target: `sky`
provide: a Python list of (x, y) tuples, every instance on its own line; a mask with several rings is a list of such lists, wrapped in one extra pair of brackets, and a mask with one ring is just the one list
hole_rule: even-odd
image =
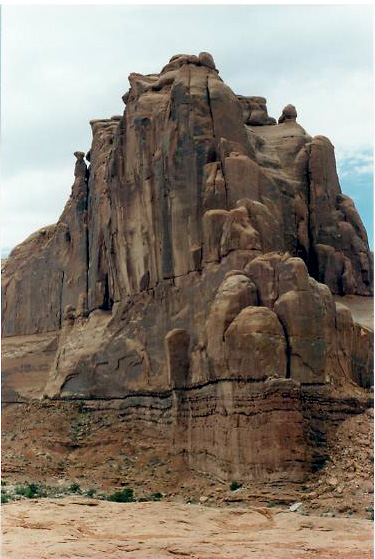
[(57, 221), (72, 188), (75, 150), (88, 151), (91, 141), (89, 120), (122, 114), (124, 107), (121, 97), (129, 89), (127, 76), (132, 72), (157, 73), (175, 53), (198, 54), (201, 50), (212, 53), (223, 80), (238, 94), (266, 96), (269, 115), (278, 118), (285, 104), (294, 103), (298, 112), (298, 122), (312, 135), (328, 135), (335, 147), (340, 181), (344, 192), (353, 198), (372, 240), (373, 140), (373, 6), (335, 5), (162, 5), (142, 6), (128, 5), (2, 6), (2, 69), (1, 92), (2, 129), (1, 246), (5, 252), (39, 228)]

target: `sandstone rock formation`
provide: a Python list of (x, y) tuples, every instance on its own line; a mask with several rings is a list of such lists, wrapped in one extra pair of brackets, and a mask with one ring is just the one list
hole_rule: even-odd
[(76, 152), (75, 178), (70, 198), (57, 224), (39, 231), (13, 250), (3, 270), (3, 336), (36, 335), (56, 330), (58, 345), (43, 393), (52, 398), (125, 399), (142, 415), (157, 407), (157, 420), (169, 424), (171, 441), (191, 466), (217, 475), (265, 479), (302, 479), (322, 457), (324, 429), (311, 408), (316, 393), (332, 412), (337, 409), (340, 389), (353, 398), (340, 408), (360, 412), (369, 400), (361, 389), (371, 386), (371, 334), (353, 321), (349, 312), (335, 304), (333, 294), (372, 295), (372, 268), (366, 233), (352, 201), (342, 194), (337, 176), (333, 146), (326, 137), (310, 137), (296, 121), (296, 108), (287, 104), (278, 123), (268, 116), (265, 98), (236, 96), (220, 78), (211, 54), (201, 52), (199, 56), (175, 55), (159, 74), (130, 74), (130, 90), (122, 97), (126, 106), (123, 116), (91, 121), (93, 139), (90, 153)]

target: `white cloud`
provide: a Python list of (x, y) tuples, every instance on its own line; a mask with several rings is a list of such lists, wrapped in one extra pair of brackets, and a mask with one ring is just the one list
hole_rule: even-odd
[(372, 163), (370, 164), (368, 164), (358, 165), (353, 168), (354, 172), (358, 173), (359, 174), (372, 174), (374, 168)]
[(341, 177), (359, 175), (373, 175), (374, 168), (373, 161), (373, 154), (368, 149), (364, 151), (359, 151), (355, 150), (351, 151), (343, 151), (337, 159), (337, 165), (340, 178)]

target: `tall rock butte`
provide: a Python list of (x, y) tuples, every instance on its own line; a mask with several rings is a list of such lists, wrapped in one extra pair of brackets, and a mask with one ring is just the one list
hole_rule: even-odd
[[(349, 309), (335, 301), (333, 295), (372, 295), (372, 267), (366, 232), (351, 199), (341, 193), (332, 143), (324, 136), (310, 137), (298, 123), (296, 107), (287, 104), (278, 121), (268, 116), (265, 98), (238, 96), (221, 80), (211, 54), (175, 55), (159, 74), (130, 74), (130, 90), (122, 97), (126, 106), (123, 116), (91, 121), (93, 140), (89, 153), (77, 152), (72, 193), (57, 223), (36, 232), (11, 252), (3, 271), (3, 338), (32, 340), (32, 349), (4, 360), (5, 377), (10, 387), (19, 370), (30, 371), (25, 381), (8, 391), (12, 402), (30, 396), (37, 369), (39, 385), (33, 396), (99, 401), (116, 399), (133, 417), (162, 424), (175, 450), (194, 468), (226, 478), (300, 480), (323, 461), (325, 423), (341, 421), (346, 414), (360, 412), (369, 400), (366, 390), (371, 384), (372, 332), (354, 321)], [(40, 361), (34, 367), (27, 363), (38, 348)]]

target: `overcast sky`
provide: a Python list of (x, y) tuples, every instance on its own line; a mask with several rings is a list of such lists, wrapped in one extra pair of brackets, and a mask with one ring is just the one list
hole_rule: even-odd
[(211, 51), (223, 80), (238, 94), (267, 97), (269, 114), (277, 118), (286, 104), (293, 103), (298, 110), (298, 121), (311, 135), (324, 134), (335, 144), (342, 189), (353, 197), (369, 232), (372, 221), (373, 123), (372, 6), (258, 6), (254, 5), (236, 6), (86, 6), (6, 6), (2, 8), (2, 247), (12, 247), (37, 229), (57, 220), (69, 195), (73, 180), (74, 150), (88, 151), (92, 135), (88, 121), (94, 118), (104, 118), (123, 113), (122, 95), (128, 88), (129, 72), (157, 73), (173, 54)]

